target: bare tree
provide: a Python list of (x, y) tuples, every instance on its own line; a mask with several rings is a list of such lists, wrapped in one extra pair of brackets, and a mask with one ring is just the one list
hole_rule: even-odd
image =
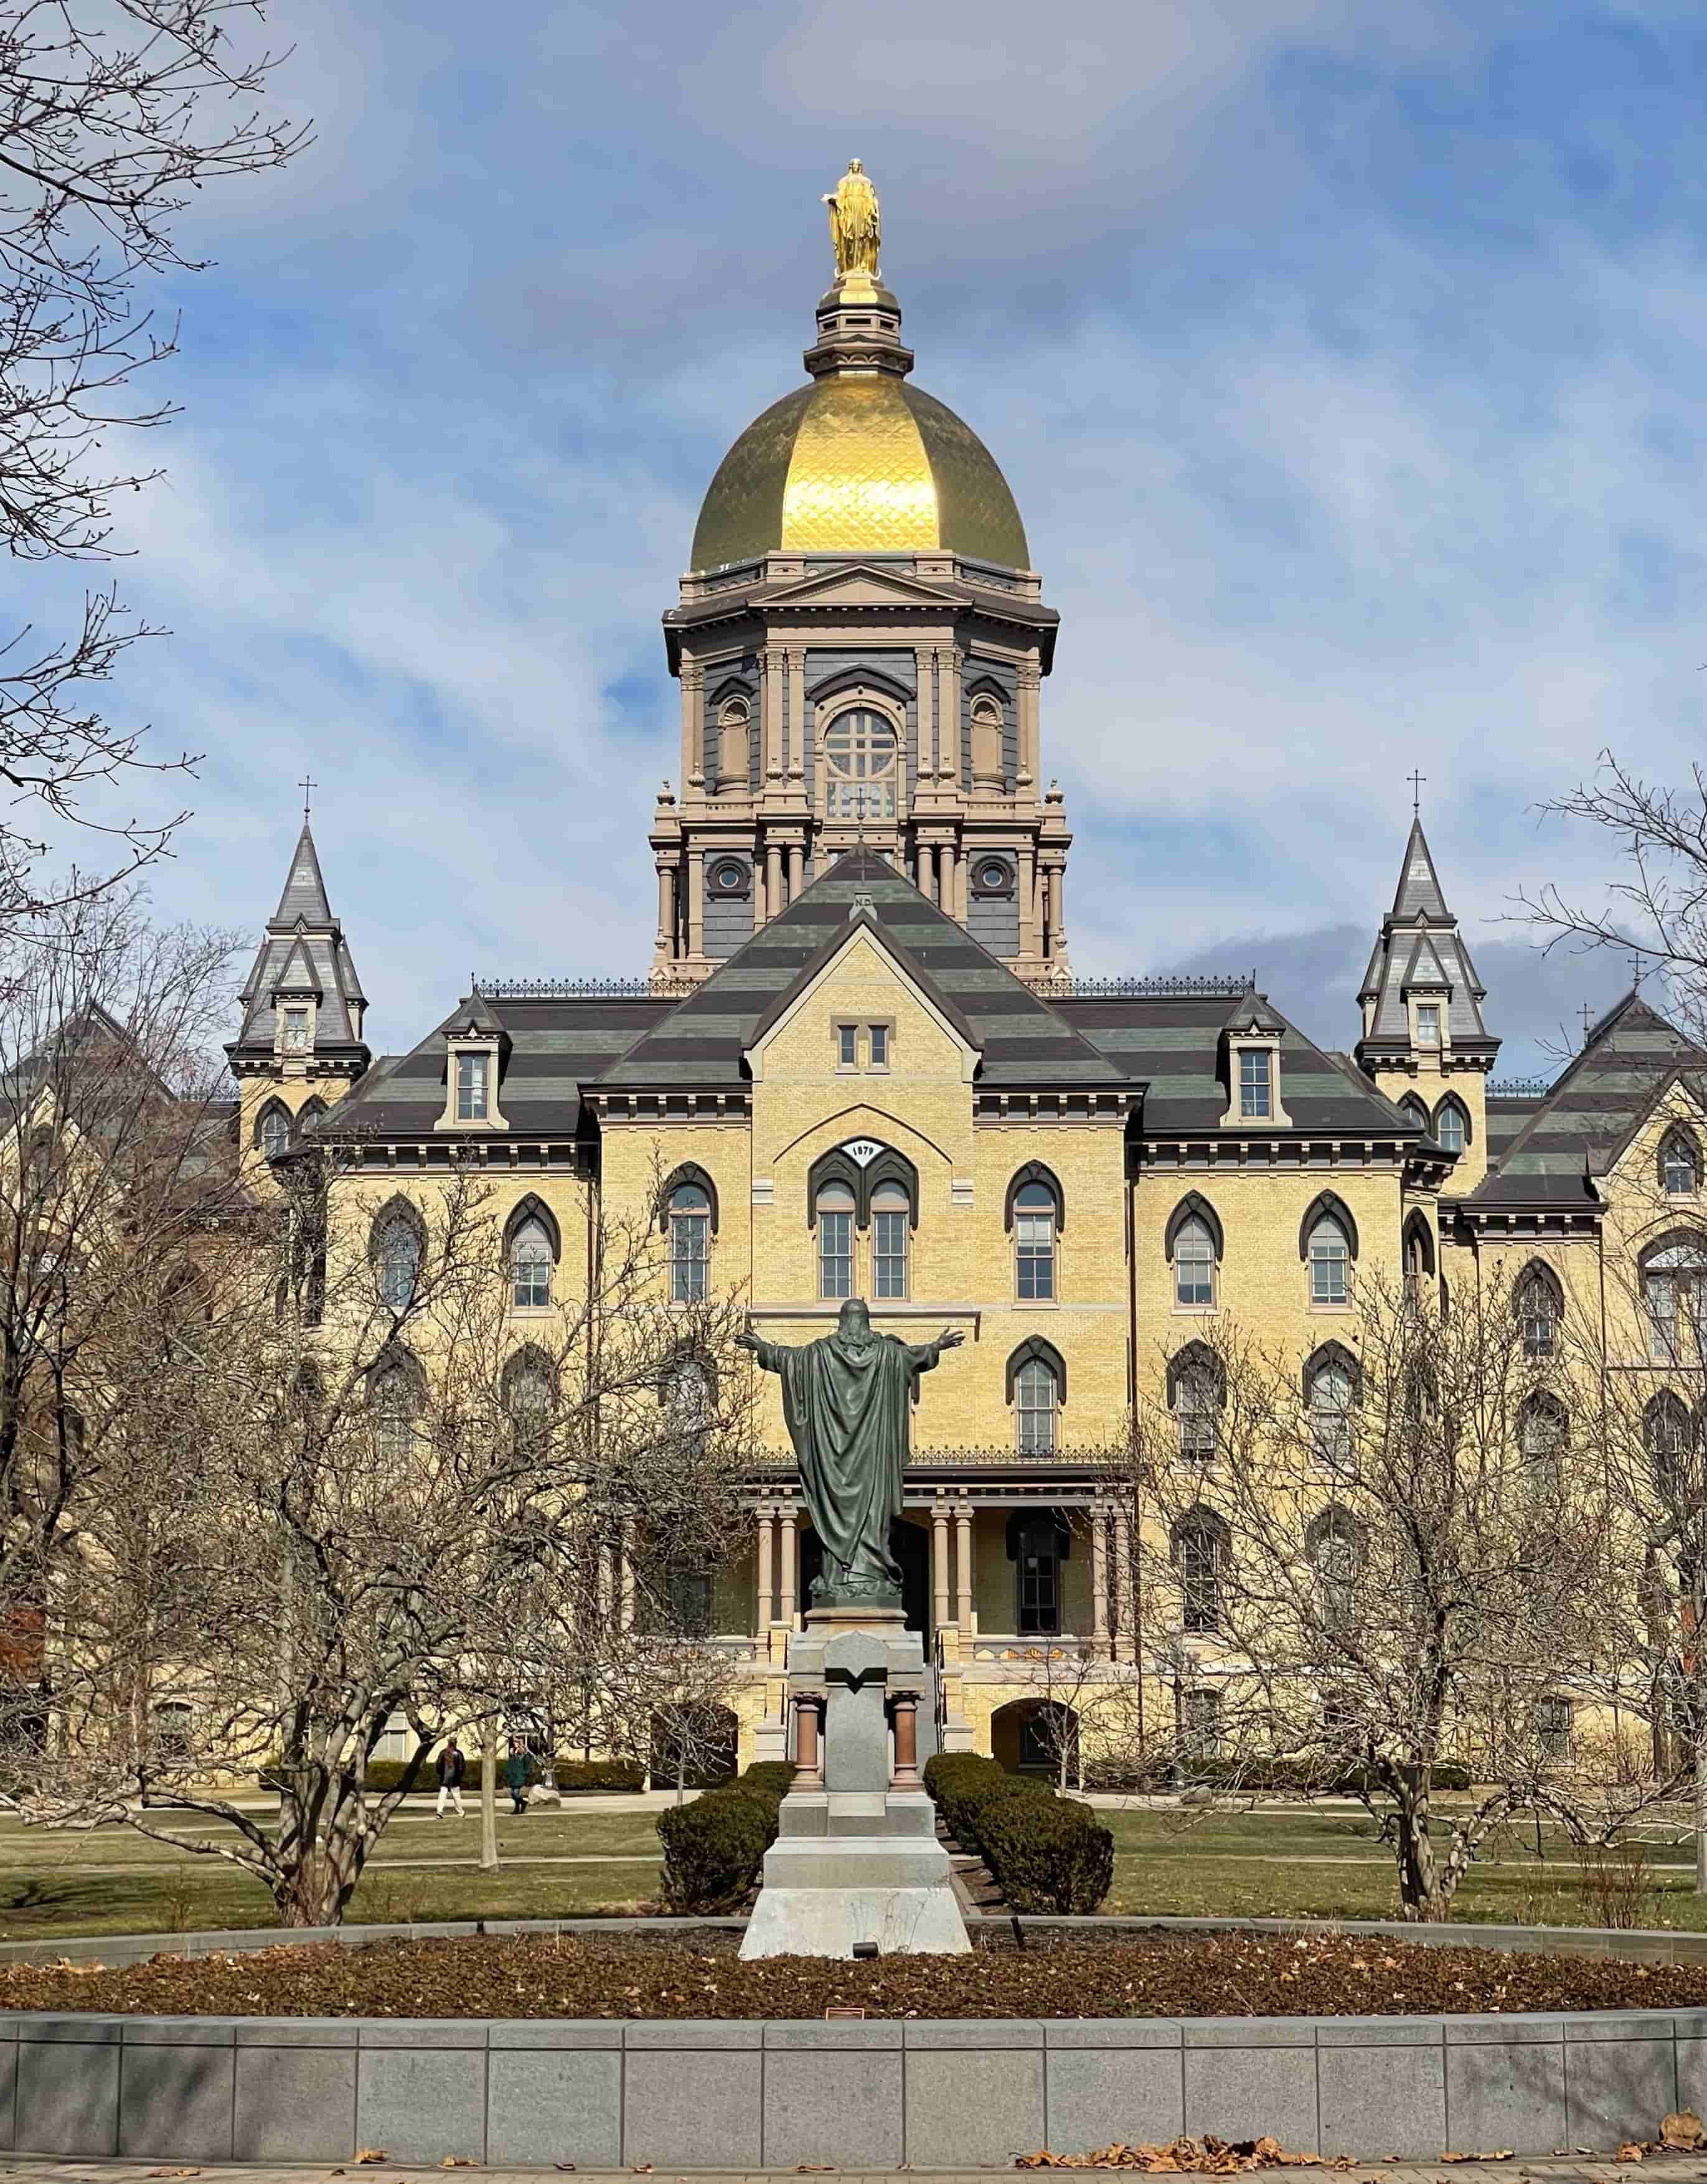
[[(282, 165), (308, 141), (304, 130), (257, 109), (278, 57), (232, 38), (239, 20), (260, 21), (263, 0), (0, 0), (0, 537), (14, 559), (102, 560), (112, 554), (114, 496), (142, 488), (158, 471), (114, 468), (105, 449), (117, 428), (157, 428), (174, 413), (169, 402), (137, 393), (137, 376), (175, 354), (177, 334), (136, 300), (140, 277), (203, 270), (177, 240), (181, 217), (194, 196), (216, 182)], [(0, 822), (0, 926), (114, 882), (162, 852), (181, 816), (150, 823), (91, 808), (89, 793), (138, 772), (182, 770), (192, 761), (145, 760), (140, 734), (111, 727), (90, 702), (89, 686), (107, 681), (125, 649), (149, 631), (127, 623), (115, 591), (87, 594), (80, 623), (64, 637), (41, 637), (28, 623), (0, 630), (0, 776), (14, 805), (35, 805), (40, 827)], [(70, 824), (109, 838), (109, 869), (52, 884), (39, 875), (48, 833)]]
[[(620, 1689), (632, 1657), (654, 1642), (635, 1605), (645, 1582), (643, 1557), (611, 1553), (651, 1534), (669, 1538), (676, 1557), (714, 1568), (737, 1541), (748, 1378), (731, 1369), (734, 1304), (663, 1305), (656, 1223), (601, 1223), (590, 1289), (517, 1329), (500, 1228), (477, 1166), (454, 1164), (381, 1207), (360, 1184), (359, 1146), (348, 1173), (328, 1173), (335, 1155), (307, 1156), (281, 1217), (239, 1230), (210, 1290), (187, 1429), (198, 1443), (192, 1481), (170, 1478), (183, 1439), (146, 1419), (106, 1467), (75, 1578), (53, 1602), (60, 1694), (53, 1748), (36, 1764), (25, 1814), (50, 1822), (108, 1817), (183, 1849), (227, 1860), (266, 1883), (284, 1925), (326, 1925), (340, 1919), (376, 1844), (444, 1732), (475, 1719), (490, 1724), (562, 1689)], [(219, 1786), (260, 1769), (280, 1788), (279, 1824), (271, 1829)], [(381, 1740), (402, 1733), (408, 1750), (402, 1782), (381, 1794), (367, 1780)], [(186, 1814), (223, 1822), (224, 1835), (181, 1835), (173, 1822)]]
[[(1354, 1783), (1393, 1849), (1404, 1915), (1442, 1919), (1476, 1849), (1516, 1812), (1566, 1805), (1556, 1721), (1574, 1665), (1588, 1660), (1607, 1580), (1605, 1485), (1600, 1465), (1567, 1460), (1571, 1434), (1593, 1433), (1597, 1409), (1557, 1361), (1529, 1357), (1510, 1291), (1495, 1279), (1466, 1290), (1446, 1318), (1433, 1295), (1397, 1291), (1366, 1276), (1321, 1386), (1225, 1323), (1209, 1322), (1169, 1389), (1139, 1410), (1135, 1438), (1146, 1513), (1146, 1654), (1172, 1663), (1182, 1756), (1218, 1755), (1226, 1778), (1290, 1758), (1303, 1784)], [(1464, 1761), (1477, 1791), (1450, 1812), (1436, 1797), (1443, 1763)]]

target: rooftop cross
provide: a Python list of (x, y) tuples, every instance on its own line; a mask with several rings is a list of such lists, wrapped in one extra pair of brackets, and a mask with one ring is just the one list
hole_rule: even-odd
[(1583, 1023), (1583, 1046), (1587, 1047), (1589, 1032), (1592, 1025), (1593, 1012), (1590, 1005), (1586, 1000), (1580, 1009)]
[(1420, 814), (1420, 788), (1429, 778), (1417, 772), (1414, 772), (1410, 777), (1407, 777), (1413, 787), (1413, 806), (1414, 815)]
[(297, 784), (304, 789), (304, 817), (306, 821), (309, 814), (310, 794), (314, 788), (320, 785), (310, 777), (306, 776)]

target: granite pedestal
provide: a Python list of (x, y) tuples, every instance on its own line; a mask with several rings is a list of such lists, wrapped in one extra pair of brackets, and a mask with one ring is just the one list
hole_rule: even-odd
[(781, 1808), (778, 1839), (765, 1856), (762, 1888), (740, 1951), (743, 1958), (791, 1954), (850, 1958), (858, 1945), (874, 1944), (880, 1953), (959, 1953), (970, 1948), (947, 1854), (936, 1838), (934, 1807), (907, 1763), (909, 1734), (898, 1740), (904, 1753), (891, 1773), (891, 1715), (897, 1704), (912, 1710), (928, 1689), (920, 1636), (906, 1630), (900, 1609), (827, 1609), (809, 1613), (806, 1631), (790, 1644), (788, 1694), (798, 1720), (803, 1708), (812, 1709), (812, 1730), (803, 1741), (803, 1758), (815, 1746), (817, 1709), (823, 1710), (822, 1774), (803, 1768)]

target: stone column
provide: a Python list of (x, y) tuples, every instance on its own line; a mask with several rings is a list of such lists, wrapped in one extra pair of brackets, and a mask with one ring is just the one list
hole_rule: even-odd
[(772, 839), (767, 843), (765, 856), (767, 921), (779, 914), (781, 908), (782, 854), (781, 843)]
[(820, 1730), (823, 1700), (816, 1695), (804, 1694), (795, 1699), (797, 1770), (792, 1787), (802, 1790), (820, 1790), (824, 1786), (822, 1752)]
[(1018, 855), (1017, 912), (1018, 916), (1018, 952), (1022, 956), (1031, 956), (1040, 952), (1036, 942), (1035, 922), (1036, 866), (1034, 847), (1028, 842), (1021, 844)]
[(1108, 1572), (1106, 1546), (1106, 1516), (1100, 1504), (1093, 1505), (1092, 1518), (1093, 1646), (1097, 1658), (1109, 1658)]
[(762, 778), (766, 786), (781, 778), (782, 700), (783, 680), (781, 648), (767, 645), (760, 649), (762, 740)]
[(927, 900), (934, 900), (934, 851), (929, 844), (920, 842), (915, 848), (916, 883)]
[(1065, 889), (1065, 866), (1057, 863), (1050, 871), (1048, 897), (1048, 951), (1051, 956), (1058, 956), (1065, 952), (1065, 946), (1064, 894)]
[(917, 1695), (913, 1693), (901, 1693), (895, 1697), (893, 1719), (894, 1754), (890, 1787), (895, 1790), (915, 1790), (920, 1786), (917, 1758)]
[(804, 844), (796, 840), (788, 845), (787, 863), (788, 900), (792, 902), (798, 898), (803, 886)]
[(1043, 955), (1043, 916), (1047, 877), (1033, 850), (1027, 849), (1025, 868), (1030, 872), (1031, 878), (1026, 915), (1027, 922), (1022, 932), (1022, 944), (1026, 953), (1036, 958)]
[(672, 959), (676, 956), (678, 947), (676, 919), (676, 876), (673, 864), (660, 862), (657, 868), (659, 889), (659, 913), (657, 951), (659, 956)]
[(752, 882), (753, 924), (755, 933), (768, 922), (770, 912), (766, 884), (765, 851), (761, 840), (755, 838), (752, 863)]
[(704, 950), (705, 852), (703, 848), (693, 848), (689, 857), (688, 953), (693, 959), (703, 958)]
[(1041, 669), (1035, 664), (1027, 662), (1019, 668), (1017, 691), (1018, 787), (1022, 796), (1028, 788), (1035, 799), (1040, 745), (1040, 696)]
[(958, 846), (954, 852), (954, 900), (953, 915), (964, 928), (968, 921), (969, 860)]
[(804, 742), (807, 730), (805, 693), (805, 647), (798, 645), (787, 648), (786, 655), (788, 665), (788, 699), (787, 741), (787, 774), (790, 782), (803, 782)]
[(961, 775), (961, 747), (959, 659), (955, 649), (947, 647), (938, 654), (939, 679), (937, 697), (938, 724), (938, 770), (942, 777), (959, 782)]
[(786, 1504), (781, 1513), (781, 1577), (778, 1619), (792, 1630), (795, 1624), (798, 1535), (794, 1506)]
[(758, 1634), (762, 1638), (775, 1616), (775, 1597), (773, 1565), (774, 1518), (770, 1509), (762, 1507), (758, 1513), (758, 1617), (756, 1627)]
[(706, 779), (703, 745), (703, 668), (698, 661), (684, 658), (681, 669), (682, 716), (682, 771), (685, 787), (690, 794), (703, 794)]
[(918, 760), (916, 775), (920, 782), (931, 777), (935, 770), (934, 752), (936, 733), (935, 685), (933, 670), (934, 654), (930, 647), (915, 647), (915, 659)]
[(973, 1564), (972, 1560), (972, 1516), (970, 1504), (964, 1503), (956, 1507), (955, 1517), (958, 1575), (955, 1619), (964, 1637), (970, 1635), (972, 1626)]
[(946, 1504), (939, 1499), (931, 1507), (931, 1555), (934, 1627), (939, 1630), (950, 1620), (950, 1580), (948, 1535), (948, 1511)]
[(939, 845), (937, 851), (937, 885), (932, 898), (946, 915), (953, 916), (954, 897), (954, 850), (952, 844), (945, 843)]
[(1117, 1505), (1114, 1515), (1114, 1541), (1116, 1658), (1136, 1662), (1137, 1654), (1129, 1515), (1125, 1507)]

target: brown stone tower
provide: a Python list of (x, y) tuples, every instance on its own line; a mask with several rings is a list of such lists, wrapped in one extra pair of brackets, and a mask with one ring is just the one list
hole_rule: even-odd
[(1031, 984), (1062, 985), (1069, 978), (1063, 897), (1069, 834), (1060, 792), (1040, 776), (1040, 684), (1051, 668), (1058, 615), (1043, 603), (1017, 506), (994, 460), (959, 417), (909, 382), (914, 356), (901, 342), (899, 304), (871, 270), (847, 269), (817, 305), (817, 340), (804, 358), (810, 382), (765, 411), (733, 444), (706, 493), (678, 604), (664, 617), (669, 664), (682, 688), (681, 794), (665, 783), (650, 836), (659, 878), (659, 923), (652, 980), (665, 990), (694, 983), (775, 916), (838, 855), (862, 842), (886, 857)]

